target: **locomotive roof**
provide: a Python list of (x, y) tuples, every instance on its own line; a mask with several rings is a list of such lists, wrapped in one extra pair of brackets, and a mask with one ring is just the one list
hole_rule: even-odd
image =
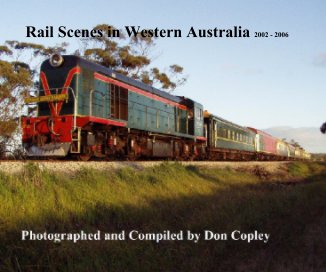
[(253, 132), (246, 127), (242, 126), (241, 126), (225, 119), (221, 117), (214, 115), (206, 111), (205, 112), (205, 118), (210, 118), (217, 119), (223, 122), (231, 125), (237, 128), (248, 132)]
[[(167, 99), (168, 99), (177, 103), (184, 103), (189, 104), (189, 102), (194, 102), (200, 104), (188, 98), (179, 96), (175, 96), (170, 94), (165, 91), (162, 91), (154, 87), (148, 85), (140, 81), (136, 80), (124, 75), (118, 73), (111, 69), (101, 65), (84, 59), (78, 56), (70, 55), (63, 55), (64, 61), (63, 65), (72, 66), (79, 65), (84, 68), (97, 72), (128, 84), (146, 91)], [(45, 60), (41, 66), (42, 71), (44, 68), (45, 70), (52, 69), (58, 69), (51, 66), (49, 60)]]

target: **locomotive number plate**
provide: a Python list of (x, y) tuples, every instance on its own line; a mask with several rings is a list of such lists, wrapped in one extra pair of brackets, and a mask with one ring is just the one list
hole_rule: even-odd
[(26, 104), (32, 103), (49, 102), (60, 101), (67, 100), (68, 98), (68, 94), (58, 94), (54, 95), (50, 95), (35, 97), (29, 97), (24, 100)]

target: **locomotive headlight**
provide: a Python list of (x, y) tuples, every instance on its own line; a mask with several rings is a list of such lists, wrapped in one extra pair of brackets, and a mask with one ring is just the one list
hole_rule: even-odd
[(59, 54), (56, 53), (51, 56), (49, 61), (50, 61), (51, 66), (55, 67), (59, 67), (63, 62), (64, 61), (63, 57)]

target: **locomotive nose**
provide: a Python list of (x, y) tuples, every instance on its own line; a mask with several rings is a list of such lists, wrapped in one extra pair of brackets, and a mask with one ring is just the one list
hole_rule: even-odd
[(61, 64), (62, 66), (62, 64), (64, 60), (62, 56), (60, 54), (56, 53), (52, 55), (51, 56), (49, 61), (51, 65), (51, 66), (55, 67), (59, 67)]

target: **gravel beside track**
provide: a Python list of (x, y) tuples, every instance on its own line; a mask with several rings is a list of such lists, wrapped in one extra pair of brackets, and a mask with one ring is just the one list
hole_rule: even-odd
[[(161, 164), (163, 161), (139, 161), (135, 162), (125, 161), (121, 162), (113, 161), (108, 162), (100, 161), (102, 162), (94, 161), (87, 162), (73, 161), (0, 161), (0, 171), (7, 173), (16, 173), (21, 172), (24, 168), (24, 166), (31, 162), (39, 166), (40, 169), (57, 172), (64, 172), (71, 173), (77, 171), (82, 168), (91, 168), (101, 170), (108, 170), (108, 171), (125, 167), (129, 167), (140, 170), (148, 167), (152, 167)], [(229, 162), (193, 161), (177, 162), (187, 166), (193, 166), (207, 168), (228, 168), (242, 170), (248, 170), (261, 168), (270, 173), (276, 173), (283, 170), (289, 162), (258, 162), (254, 161), (246, 162)], [(171, 164), (175, 162), (167, 162)]]

